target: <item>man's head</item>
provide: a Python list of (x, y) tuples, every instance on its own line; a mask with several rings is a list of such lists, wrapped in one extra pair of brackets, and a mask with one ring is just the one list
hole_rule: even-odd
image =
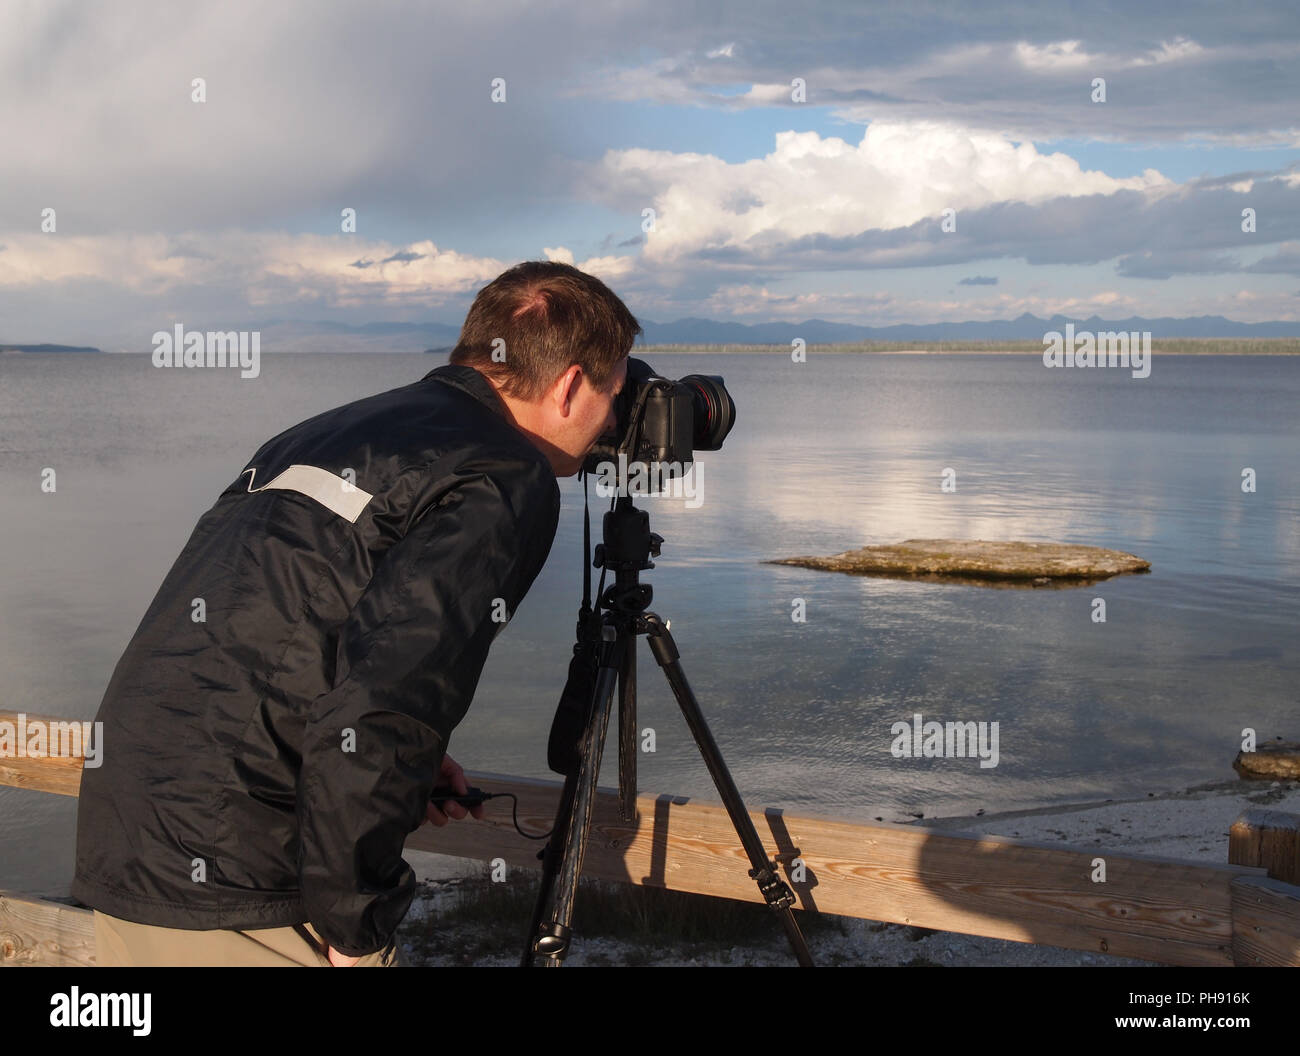
[(596, 278), (564, 263), (531, 261), (510, 268), (480, 291), (469, 311), (449, 362), (476, 367), (493, 384), (506, 406), (513, 424), (546, 454), (557, 476), (573, 476), (598, 437), (615, 426), (613, 403), (626, 378), (628, 356), (641, 327), (618, 297)]

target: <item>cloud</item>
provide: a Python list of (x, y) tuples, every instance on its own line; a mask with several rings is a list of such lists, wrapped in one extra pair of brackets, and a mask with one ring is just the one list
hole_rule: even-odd
[[(31, 213), (49, 203), (75, 208), (80, 233), (244, 227), (323, 231), (337, 226), (340, 208), (358, 208), (363, 231), (418, 220), (431, 233), (441, 218), (492, 217), (570, 192), (568, 163), (608, 137), (607, 118), (583, 119), (584, 105), (622, 100), (727, 109), (781, 106), (799, 112), (789, 95), (793, 76), (807, 80), (810, 101), (849, 123), (934, 121), (995, 130), (1016, 140), (1072, 137), (1300, 145), (1294, 102), (1300, 95), (1300, 27), (1288, 5), (1254, 5), (1248, 19), (1236, 11), (1156, 1), (1113, 18), (1103, 6), (1073, 5), (1069, 11), (970, 8), (918, 0), (906, 11), (851, 10), (829, 0), (755, 10), (742, 0), (715, 0), (710, 21), (737, 31), (701, 44), (698, 6), (683, 0), (629, 0), (603, 9), (570, 1), (541, 6), (506, 0), (502, 6), (316, 3), (235, 1), (189, 9), (159, 0), (103, 5), (51, 1), (0, 5), (0, 142), (23, 145), (3, 158), (6, 200)], [(1108, 76), (1110, 102), (1094, 106), (1088, 99), (1090, 72)], [(505, 78), (508, 102), (494, 105), (488, 87), (496, 75)], [(207, 103), (190, 101), (193, 77), (207, 78)]]
[(253, 304), (317, 304), (331, 306), (380, 306), (432, 304), (492, 279), (509, 265), (501, 260), (464, 254), (424, 242), (402, 249), (381, 243), (366, 243), (359, 258), (357, 238), (232, 230), (216, 234), (186, 234), (179, 239), (203, 250), (184, 253), (174, 252), (178, 237), (162, 235), (87, 236), (54, 234), (18, 236), (0, 262), (0, 290), (20, 290), (35, 285), (58, 285), (86, 281), (111, 283), (128, 292), (163, 297), (196, 286), (221, 288)]
[[(680, 285), (721, 285), (741, 272), (766, 274), (962, 265), (988, 260), (1022, 260), (1029, 264), (1088, 265), (1115, 259), (1121, 276), (1147, 278), (1244, 271), (1236, 254), (1300, 237), (1300, 186), (1291, 172), (1248, 171), (1177, 184), (1150, 168), (1141, 176), (1121, 179), (1085, 169), (1065, 154), (1042, 155), (1030, 144), (1014, 144), (1005, 137), (928, 123), (905, 126), (878, 123), (869, 128), (856, 149), (838, 138), (791, 132), (777, 134), (775, 150), (763, 158), (733, 164), (709, 155), (634, 150), (609, 152), (590, 172), (584, 193), (631, 212), (648, 204), (656, 216), (640, 260)], [(1256, 233), (1241, 232), (1241, 210), (1248, 204), (1269, 221)], [(944, 209), (954, 209), (951, 230), (944, 229)]]
[(1116, 68), (1148, 66), (1185, 61), (1205, 54), (1206, 49), (1194, 41), (1180, 36), (1171, 41), (1161, 41), (1159, 46), (1142, 53), (1116, 57), (1102, 53), (1090, 53), (1083, 49), (1081, 40), (1070, 40), (1038, 45), (1022, 41), (1015, 44), (1015, 55), (1020, 64), (1027, 69), (1039, 72), (1051, 72), (1088, 70), (1101, 71)]
[(1035, 71), (1050, 70), (1074, 70), (1098, 67), (1102, 61), (1101, 57), (1082, 50), (1077, 39), (1046, 44), (1041, 46), (1021, 41), (1014, 44), (1014, 55), (1021, 65), (1027, 69)]
[(624, 278), (631, 274), (637, 266), (636, 258), (625, 256), (594, 256), (578, 262), (572, 251), (565, 247), (545, 247), (543, 251), (546, 260), (573, 265), (580, 270), (593, 275), (605, 281), (611, 281)]
[(636, 210), (649, 205), (656, 213), (642, 256), (650, 265), (703, 254), (716, 261), (755, 253), (767, 258), (819, 238), (848, 239), (863, 233), (900, 230), (922, 222), (937, 224), (945, 208), (961, 213), (995, 204), (1040, 202), (1129, 191), (1158, 193), (1175, 190), (1177, 185), (1152, 169), (1139, 176), (1117, 179), (1098, 171), (1087, 171), (1065, 153), (1041, 154), (1031, 143), (1016, 144), (1002, 134), (933, 122), (898, 123), (880, 121), (868, 127), (857, 145), (813, 132), (777, 132), (774, 149), (765, 157), (732, 164), (710, 155), (641, 149), (610, 150), (585, 176), (583, 191), (617, 209)]
[(1249, 273), (1260, 274), (1281, 274), (1300, 275), (1300, 242), (1289, 242), (1282, 245), (1277, 252), (1261, 259), (1242, 269)]
[(1206, 49), (1194, 41), (1179, 36), (1170, 42), (1162, 41), (1159, 47), (1148, 52), (1144, 55), (1130, 59), (1129, 66), (1140, 66), (1183, 61), (1205, 54)]
[(1157, 250), (1145, 250), (1120, 257), (1116, 265), (1116, 274), (1132, 278), (1167, 279), (1176, 274), (1209, 274), (1242, 271), (1241, 261), (1232, 254), (1219, 252), (1188, 250), (1163, 251)]
[[(234, 230), (215, 234), (187, 234), (182, 237), (205, 251), (179, 255), (168, 251), (177, 239), (161, 235), (92, 236), (20, 235), (0, 259), (0, 292), (20, 293), (35, 286), (61, 288), (78, 283), (105, 283), (131, 294), (170, 298), (202, 287), (208, 294), (221, 290), (239, 302), (260, 307), (306, 305), (374, 311), (391, 308), (431, 309), (458, 300), (490, 281), (516, 261), (466, 254), (424, 240), (401, 248), (380, 242), (361, 242), (361, 257), (356, 236), (328, 236)], [(547, 250), (548, 259), (563, 260), (600, 277), (615, 279), (628, 274), (636, 262), (626, 256), (598, 256), (575, 262), (572, 252), (562, 247)]]
[[(805, 78), (808, 104), (832, 108), (835, 118), (849, 122), (937, 120), (1001, 130), (1019, 139), (1091, 138), (1132, 142), (1181, 142), (1212, 136), (1238, 141), (1294, 145), (1300, 136), (1293, 103), (1300, 93), (1300, 26), (1283, 3), (1254, 9), (1246, 19), (1228, 9), (1190, 8), (1173, 0), (1126, 8), (1121, 19), (1100, 5), (1072, 5), (1070, 12), (1048, 7), (1029, 11), (1020, 5), (965, 7), (923, 2), (911, 3), (908, 18), (854, 16), (817, 2), (766, 15), (734, 57), (724, 59), (698, 51), (693, 42), (636, 64), (604, 62), (582, 78), (583, 92), (608, 98), (706, 106), (801, 108), (790, 97), (791, 78)], [(1091, 81), (1096, 76), (1107, 78), (1108, 102), (1092, 103)], [(749, 86), (723, 96), (717, 85)], [(1181, 32), (1171, 37), (1167, 27), (1176, 20)]]
[[(709, 31), (688, 0), (628, 0), (605, 7), (503, 0), (496, 7), (247, 0), (184, 9), (164, 0), (102, 5), (55, 0), (0, 5), (0, 137), (7, 223), (0, 233), (0, 315), (29, 320), (39, 304), (53, 327), (76, 317), (93, 343), (98, 317), (182, 303), (222, 314), (279, 305), (374, 315), (460, 311), (476, 287), (534, 248), (615, 281), (644, 310), (675, 317), (730, 289), (739, 303), (797, 312), (809, 304), (853, 315), (853, 297), (808, 293), (813, 274), (955, 265), (968, 288), (996, 267), (1002, 289), (1025, 278), (1002, 261), (1075, 267), (1116, 260), (1115, 280), (1294, 274), (1300, 235), (1300, 164), (1277, 173), (1244, 157), (1231, 175), (1174, 183), (1154, 165), (1135, 177), (1088, 169), (1050, 143), (1071, 138), (1235, 150), (1300, 146), (1300, 27), (1291, 4), (1260, 3), (1242, 12), (1162, 0), (1123, 10), (1083, 2), (1067, 9), (953, 5), (935, 0), (857, 10), (832, 0), (790, 6), (711, 0)], [(767, 154), (743, 160), (747, 136), (785, 114)], [(927, 302), (857, 300), (857, 313), (916, 308)], [(44, 207), (58, 208), (59, 234), (39, 235), (36, 219)], [(357, 210), (358, 234), (339, 237), (340, 210)], [(1089, 101), (1092, 76), (1107, 77), (1108, 103)], [(1259, 233), (1240, 233), (1240, 210), (1257, 209)], [(208, 102), (190, 101), (192, 77), (207, 78)], [(1161, 304), (1199, 299), (1170, 282)], [(644, 207), (656, 210), (653, 231), (634, 235)], [(807, 82), (808, 106), (791, 102), (793, 78)], [(500, 76), (509, 102), (493, 104), (488, 87)], [(594, 203), (623, 214), (629, 228), (587, 208)], [(956, 210), (956, 231), (939, 229), (943, 209)], [(665, 150), (693, 135), (703, 150)], [(1276, 293), (1240, 303), (1264, 312)], [(684, 109), (646, 118), (656, 101)], [(843, 123), (843, 138), (825, 133), (828, 121)]]
[(998, 284), (998, 277), (982, 276), (972, 276), (960, 279), (957, 285), (972, 286), (994, 286)]
[(1181, 36), (1170, 41), (1162, 40), (1158, 46), (1136, 54), (1119, 49), (1112, 52), (1088, 52), (1080, 40), (1062, 40), (1040, 45), (1018, 40), (1014, 45), (1014, 55), (1022, 67), (1037, 72), (1051, 72), (1089, 70), (1101, 71), (1115, 68), (1137, 67), (1184, 61), (1205, 54), (1206, 49), (1196, 42)]
[[(225, 0), (221, 4), (180, 7), (167, 0), (134, 0), (88, 7), (74, 0), (0, 4), (0, 131), (5, 199), (34, 216), (45, 205), (75, 210), (79, 232), (265, 228), (338, 231), (340, 209), (357, 208), (360, 233), (413, 220), (432, 231), (440, 218), (498, 217), (521, 200), (564, 191), (564, 144), (575, 139), (564, 71), (589, 65), (636, 25), (636, 11), (610, 15), (575, 4), (543, 9), (508, 0), (490, 11), (470, 5), (425, 5), (376, 0), (370, 3)], [(490, 82), (499, 75), (507, 81), (507, 103), (492, 103)], [(191, 80), (206, 78), (207, 102), (191, 101)], [(519, 173), (529, 173), (522, 195)]]

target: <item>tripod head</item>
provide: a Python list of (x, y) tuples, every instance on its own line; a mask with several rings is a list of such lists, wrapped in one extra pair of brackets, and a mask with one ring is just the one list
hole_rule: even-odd
[[(652, 558), (660, 555), (663, 538), (649, 529), (649, 513), (634, 506), (629, 496), (620, 496), (604, 516), (602, 526), (603, 541), (596, 546), (591, 566), (584, 565), (584, 596), (578, 617), (575, 643), (568, 676), (551, 729), (548, 745), (548, 766), (566, 778), (576, 771), (580, 759), (582, 738), (594, 701), (602, 645), (613, 648), (620, 642), (632, 642), (620, 664), (620, 728), (635, 732), (635, 634), (640, 631), (637, 620), (654, 598), (651, 584), (640, 582), (640, 572), (654, 568)], [(634, 765), (621, 754), (620, 783), (625, 803), (635, 799)], [(590, 603), (590, 566), (602, 569), (596, 607)], [(615, 581), (605, 590), (605, 573), (613, 570)]]
[[(640, 584), (639, 572), (656, 567), (650, 558), (660, 556), (663, 537), (650, 531), (648, 512), (635, 507), (629, 496), (616, 499), (614, 508), (605, 514), (603, 520), (603, 542), (596, 546), (592, 564), (603, 571), (610, 570), (615, 573), (615, 585), (599, 597), (597, 609), (612, 608), (623, 612), (642, 611), (649, 605), (653, 593), (650, 584)], [(639, 588), (636, 597), (630, 596), (632, 586)]]

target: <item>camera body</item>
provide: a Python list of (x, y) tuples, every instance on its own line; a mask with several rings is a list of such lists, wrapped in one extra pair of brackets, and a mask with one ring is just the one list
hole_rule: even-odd
[(584, 460), (584, 472), (598, 474), (602, 463), (630, 467), (636, 464), (676, 467), (675, 472), (684, 473), (691, 463), (695, 451), (718, 450), (735, 422), (735, 405), (720, 376), (690, 375), (676, 381), (661, 377), (644, 361), (629, 357), (626, 382), (615, 403), (616, 429), (598, 439)]

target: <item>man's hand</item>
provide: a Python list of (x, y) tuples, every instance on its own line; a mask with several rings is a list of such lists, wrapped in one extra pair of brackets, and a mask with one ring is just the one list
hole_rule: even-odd
[[(483, 808), (480, 804), (468, 810), (456, 802), (449, 801), (444, 803), (445, 813), (430, 802), (426, 814), (427, 820), (440, 827), (445, 825), (451, 820), (460, 820), (470, 814), (480, 821), (483, 817)], [(444, 754), (437, 785), (448, 785), (459, 795), (468, 794), (468, 785), (462, 768), (453, 758)], [(327, 956), (332, 967), (352, 967), (359, 961), (360, 957), (350, 957), (327, 945)]]
[[(438, 826), (445, 826), (451, 819), (460, 820), (470, 814), (477, 819), (481, 820), (483, 816), (483, 807), (479, 804), (468, 811), (458, 803), (449, 801), (445, 803), (446, 813), (430, 803), (427, 809), (427, 820)], [(464, 795), (468, 793), (468, 785), (462, 768), (454, 759), (444, 754), (438, 781), (434, 784), (450, 786), (457, 794)], [(327, 945), (327, 957), (332, 967), (352, 967), (359, 961), (360, 957), (350, 957)]]
[[(426, 814), (427, 820), (436, 826), (445, 826), (449, 820), (460, 820), (470, 814), (477, 820), (482, 820), (484, 815), (482, 805), (476, 805), (468, 810), (460, 804), (453, 801), (445, 801), (441, 810), (431, 802), (427, 808)], [(462, 768), (448, 755), (444, 754), (437, 785), (448, 785), (459, 795), (468, 795), (468, 785)]]

